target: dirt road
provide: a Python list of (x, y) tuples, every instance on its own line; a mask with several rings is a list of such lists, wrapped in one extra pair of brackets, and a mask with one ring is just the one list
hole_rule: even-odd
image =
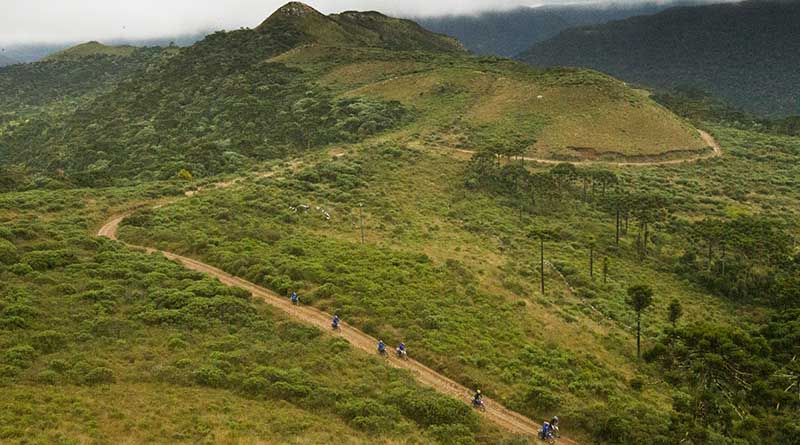
[[(569, 163), (575, 165), (589, 165), (602, 164), (614, 166), (640, 166), (671, 165), (689, 163), (695, 162), (706, 159), (722, 156), (723, 152), (721, 147), (711, 135), (704, 131), (697, 130), (701, 137), (713, 152), (692, 158), (649, 161), (631, 161), (611, 162), (595, 160), (581, 161), (569, 161), (529, 157), (520, 158), (525, 161), (551, 165), (555, 165), (563, 163)], [(449, 147), (439, 147), (446, 150), (473, 155), (476, 151)], [(520, 160), (519, 156), (512, 159)]]
[[(332, 335), (340, 336), (345, 339), (353, 346), (371, 354), (377, 354), (377, 346), (378, 340), (343, 322), (339, 332), (333, 332), (330, 326), (332, 315), (308, 306), (292, 305), (288, 298), (282, 297), (264, 288), (232, 275), (205, 263), (169, 252), (146, 248), (149, 253), (159, 252), (169, 259), (177, 261), (189, 269), (201, 272), (219, 279), (224, 284), (248, 290), (254, 297), (282, 310), (290, 316), (305, 323), (315, 326)], [(402, 360), (392, 356), (386, 361), (393, 366), (410, 370), (418, 381), (444, 394), (468, 403), (471, 397), (472, 390), (465, 387), (412, 359)], [(487, 398), (485, 417), (502, 428), (512, 432), (536, 437), (539, 425), (523, 415), (507, 409), (498, 403)], [(119, 225), (131, 212), (112, 217), (98, 231), (96, 235), (116, 240)], [(573, 440), (562, 438), (557, 443), (564, 444), (577, 444)]]

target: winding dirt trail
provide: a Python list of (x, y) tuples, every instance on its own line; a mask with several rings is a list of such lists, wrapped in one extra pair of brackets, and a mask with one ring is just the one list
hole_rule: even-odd
[[(621, 161), (617, 162), (611, 161), (592, 160), (580, 161), (569, 161), (530, 157), (515, 157), (512, 159), (551, 165), (555, 165), (563, 163), (569, 163), (575, 165), (592, 165), (601, 164), (613, 166), (642, 166), (671, 165), (698, 162), (697, 161), (723, 156), (723, 150), (716, 140), (708, 133), (702, 130), (697, 130), (700, 136), (712, 151), (711, 153), (689, 158), (648, 161)], [(440, 147), (446, 150), (473, 155), (476, 152), (473, 150), (461, 149), (452, 147)]]
[[(339, 332), (332, 332), (330, 325), (332, 315), (309, 306), (293, 305), (289, 300), (253, 283), (231, 275), (217, 268), (193, 259), (169, 252), (148, 248), (143, 248), (150, 253), (160, 253), (169, 259), (177, 261), (187, 268), (215, 277), (226, 285), (238, 287), (247, 290), (255, 297), (283, 311), (290, 316), (305, 323), (318, 327), (324, 332), (344, 338), (353, 346), (370, 354), (376, 354), (378, 340), (342, 321)], [(409, 370), (420, 383), (431, 387), (441, 393), (468, 403), (472, 394), (471, 390), (440, 374), (413, 359), (399, 360), (390, 353), (387, 362), (395, 367)], [(540, 425), (518, 413), (510, 410), (487, 397), (485, 417), (502, 428), (514, 433), (536, 437)], [(96, 235), (118, 241), (117, 232), (122, 221), (134, 211), (130, 211), (111, 217), (98, 231)], [(574, 440), (563, 437), (557, 441), (562, 444), (578, 444)]]

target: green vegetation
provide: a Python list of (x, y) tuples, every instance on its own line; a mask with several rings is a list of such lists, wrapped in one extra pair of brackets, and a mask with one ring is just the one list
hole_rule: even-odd
[[(347, 343), (289, 320), (260, 304), (251, 302), (249, 293), (226, 286), (157, 256), (146, 254), (88, 234), (89, 228), (106, 212), (107, 206), (156, 195), (180, 193), (175, 186), (166, 184), (145, 189), (84, 190), (65, 192), (6, 193), (0, 197), (0, 219), (4, 221), (0, 235), (0, 394), (3, 441), (24, 442), (72, 441), (82, 437), (101, 442), (165, 440), (182, 443), (212, 443), (268, 440), (285, 444), (329, 439), (349, 443), (495, 443), (500, 436), (483, 426), (467, 405), (416, 386), (411, 376), (387, 366), (381, 360), (353, 351)], [(134, 405), (125, 407), (112, 402), (122, 394)], [(206, 415), (196, 415), (197, 402), (210, 409)], [(174, 419), (165, 426), (163, 417)]]
[[(464, 384), (482, 389), (523, 413), (543, 418), (555, 411), (570, 425), (570, 434), (581, 432), (600, 443), (671, 443), (691, 429), (698, 444), (716, 435), (712, 418), (674, 416), (695, 396), (688, 375), (678, 380), (662, 380), (669, 370), (653, 358), (662, 334), (704, 325), (712, 331), (732, 327), (757, 334), (766, 314), (780, 314), (784, 307), (767, 300), (731, 300), (726, 293), (693, 277), (685, 259), (692, 250), (706, 247), (695, 239), (697, 221), (710, 217), (735, 224), (739, 214), (768, 219), (779, 215), (788, 225), (775, 225), (775, 236), (795, 238), (800, 196), (797, 192), (797, 139), (718, 127), (713, 130), (727, 151), (723, 159), (684, 165), (628, 168), (555, 166), (529, 168), (482, 151), (469, 162), (455, 162), (452, 154), (406, 146), (386, 140), (338, 147), (308, 155), (291, 164), (270, 164), (275, 174), (227, 189), (212, 191), (154, 210), (142, 211), (127, 221), (121, 232), (124, 239), (193, 256), (282, 293), (300, 288), (304, 302), (341, 315), (347, 321), (390, 342), (406, 341), (413, 356)], [(644, 362), (636, 362), (636, 311), (627, 304), (627, 289), (638, 282), (653, 288), (653, 300), (640, 331)], [(798, 288), (791, 268), (775, 276), (786, 304), (796, 305)], [(540, 295), (538, 277), (538, 233), (545, 234), (546, 274), (546, 295)], [(796, 421), (796, 411), (781, 408), (770, 413), (781, 426)], [(752, 411), (723, 435), (735, 438), (758, 413)], [(590, 247), (593, 261), (608, 263), (603, 281), (590, 268)], [(360, 245), (359, 205), (363, 203), (367, 244)], [(791, 357), (779, 356), (770, 370), (791, 366)], [(730, 257), (737, 236), (730, 231)], [(746, 385), (753, 385), (762, 374), (753, 374)], [(758, 311), (737, 310), (758, 303)], [(748, 265), (763, 272), (764, 262)], [(700, 256), (691, 271), (705, 265)], [(422, 177), (425, 194), (416, 193)], [(596, 422), (597, 413), (613, 413)]]
[[(512, 61), (472, 57), (407, 23), (367, 12), (325, 16), (291, 3), (256, 29), (213, 34), (188, 49), (140, 50), (127, 57), (105, 55), (1, 69), (7, 82), (20, 82), (27, 68), (55, 86), (59, 77), (78, 80), (81, 69), (100, 70), (105, 62), (142, 59), (116, 78), (69, 88), (29, 89), (9, 101), (0, 129), (0, 442), (342, 443), (529, 443), (488, 426), (467, 405), (418, 386), (411, 375), (355, 350), (340, 339), (292, 321), (245, 294), (141, 249), (91, 236), (108, 216), (134, 209), (119, 228), (122, 241), (192, 256), (284, 295), (297, 290), (303, 303), (340, 315), (345, 322), (392, 344), (405, 341), (413, 358), (535, 420), (559, 415), (563, 433), (583, 443), (616, 444), (796, 443), (800, 421), (798, 366), (800, 277), (800, 140), (788, 127), (740, 118), (726, 109), (676, 96), (659, 99), (683, 119), (626, 84), (590, 70), (537, 70)], [(562, 159), (665, 159), (676, 149), (695, 155), (704, 149), (692, 123), (713, 133), (725, 155), (683, 164), (625, 166), (597, 163), (523, 163), (522, 154)]]
[[(576, 70), (537, 71), (507, 60), (473, 58), (465, 54), (451, 39), (426, 32), (411, 22), (389, 18), (376, 13), (345, 13), (327, 17), (304, 5), (292, 3), (277, 11), (258, 28), (216, 33), (188, 48), (142, 49), (127, 57), (103, 54), (61, 61), (36, 63), (5, 69), (8, 84), (29, 86), (7, 94), (6, 103), (48, 106), (25, 114), (15, 109), (0, 122), (0, 165), (23, 176), (17, 190), (44, 181), (61, 186), (129, 185), (134, 181), (170, 179), (184, 169), (196, 178), (238, 171), (249, 163), (279, 158), (335, 143), (351, 143), (390, 130), (405, 130), (410, 143), (475, 150), (512, 141), (529, 155), (557, 159), (649, 158), (695, 156), (707, 148), (691, 126), (648, 98), (645, 94), (599, 73)], [(104, 77), (105, 64), (124, 67), (117, 76)], [(65, 94), (72, 99), (70, 106), (55, 107)], [(42, 84), (56, 88), (34, 88)]]

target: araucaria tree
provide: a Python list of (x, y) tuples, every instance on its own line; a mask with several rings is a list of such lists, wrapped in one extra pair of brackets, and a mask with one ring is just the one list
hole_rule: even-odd
[(641, 336), (641, 313), (645, 310), (652, 304), (653, 295), (653, 291), (651, 287), (646, 285), (636, 285), (627, 289), (628, 298), (627, 303), (633, 308), (636, 313), (637, 321), (637, 360), (641, 354), (641, 344), (640, 340)]
[(676, 300), (672, 300), (669, 306), (668, 311), (669, 311), (668, 318), (675, 329), (678, 321), (683, 314), (683, 310), (680, 302)]

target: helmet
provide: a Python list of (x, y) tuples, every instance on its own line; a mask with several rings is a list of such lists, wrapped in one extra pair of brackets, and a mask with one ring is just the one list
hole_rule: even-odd
[(558, 423), (559, 420), (557, 416), (554, 416), (551, 421), (551, 423), (555, 424)]
[(477, 391), (477, 394), (481, 394), (481, 390), (479, 388)]

